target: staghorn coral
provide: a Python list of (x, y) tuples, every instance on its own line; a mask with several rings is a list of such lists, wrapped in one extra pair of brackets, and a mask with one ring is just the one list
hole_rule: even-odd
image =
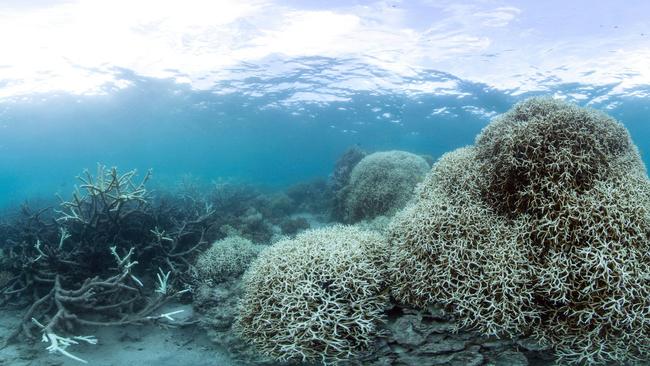
[(364, 220), (359, 222), (354, 225), (359, 228), (359, 229), (373, 231), (383, 234), (385, 234), (390, 226), (391, 221), (393, 217), (383, 216), (378, 216), (370, 220)]
[(366, 219), (370, 219), (382, 215), (392, 215), (398, 210), (404, 207), (412, 195), (414, 187), (430, 169), (429, 165), (422, 157), (403, 151), (389, 151), (370, 154), (362, 159), (351, 172), (349, 182), (343, 192), (344, 197), (345, 221), (351, 223)]
[[(134, 182), (136, 171), (131, 171), (121, 174), (115, 169), (98, 165), (96, 177), (87, 172), (78, 179), (82, 182), (69, 201), (63, 201), (54, 216), (49, 207), (33, 212), (27, 206), (22, 209), (23, 215), (12, 224), (18, 229), (8, 241), (0, 260), (3, 270), (11, 274), (9, 281), (0, 287), (0, 304), (18, 304), (27, 306), (19, 327), (5, 339), (0, 348), (23, 337), (29, 340), (35, 339), (38, 332), (51, 353), (57, 352), (78, 361), (83, 361), (65, 348), (80, 341), (95, 344), (94, 337), (63, 336), (77, 331), (80, 326), (110, 326), (172, 320), (180, 311), (154, 315), (165, 303), (188, 292), (183, 279), (189, 272), (189, 258), (203, 245), (204, 219), (191, 217), (191, 221), (171, 219), (159, 220), (175, 224), (167, 227), (169, 233), (155, 226), (157, 220), (168, 215), (156, 215), (152, 210), (149, 193), (145, 186), (149, 173), (138, 183)], [(156, 288), (146, 287), (145, 283), (156, 283)]]
[(283, 240), (261, 253), (243, 277), (245, 293), (241, 302), (236, 324), (239, 333), (262, 353), (281, 361), (321, 361), (326, 363), (348, 360), (370, 349), (375, 338), (379, 333), (379, 326), (383, 319), (383, 312), (388, 300), (385, 281), (387, 253), (384, 239), (379, 234), (345, 226), (335, 226), (301, 233), (294, 239)]
[(389, 231), (390, 240), (395, 246), (391, 258), (391, 275), (394, 297), (402, 303), (422, 308), (439, 303), (452, 307), (461, 327), (477, 328), (487, 334), (515, 334), (523, 330), (525, 326), (538, 317), (531, 304), (533, 295), (531, 289), (526, 286), (529, 270), (526, 264), (526, 253), (517, 248), (521, 223), (515, 224), (494, 214), (488, 206), (482, 203), (477, 195), (479, 190), (474, 148), (465, 148), (443, 155), (424, 182), (418, 188), (418, 200), (396, 215)]
[(597, 364), (633, 362), (650, 359), (650, 201), (650, 183), (637, 151), (624, 128), (617, 122), (601, 114), (552, 100), (535, 98), (520, 104), (485, 128), (476, 141), (476, 146), (458, 150), (442, 157), (419, 188), (417, 200), (395, 217), (389, 235), (393, 246), (391, 273), (396, 299), (420, 307), (441, 303), (452, 309), (462, 326), (497, 335), (532, 334), (535, 338), (554, 347), (561, 362)]
[(196, 263), (197, 280), (202, 283), (217, 283), (222, 282), (232, 277), (238, 277), (244, 272), (250, 263), (260, 252), (263, 246), (253, 244), (250, 240), (237, 236), (231, 236), (217, 241), (208, 249), (199, 256)]
[(650, 256), (650, 181), (636, 174), (630, 174), (624, 178), (599, 181), (587, 192), (573, 195), (570, 201), (563, 204), (553, 217), (546, 216), (532, 221), (529, 228), (530, 244), (542, 255), (530, 261), (535, 267), (534, 283), (536, 295), (545, 307), (543, 328), (533, 330), (538, 338), (555, 345), (560, 357), (591, 363), (610, 361), (650, 360)]
[(483, 188), (483, 198), (502, 214), (511, 216), (526, 212), (554, 211), (555, 204), (565, 192), (583, 192), (591, 188), (596, 181), (606, 179), (618, 171), (645, 170), (644, 166), (625, 128), (619, 123), (605, 114), (548, 98), (532, 98), (517, 105), (488, 125), (476, 139), (477, 159), (480, 164), (481, 174), (486, 177)]

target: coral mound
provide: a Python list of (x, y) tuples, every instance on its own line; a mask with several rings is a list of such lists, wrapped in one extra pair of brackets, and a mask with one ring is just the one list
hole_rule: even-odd
[(547, 98), (532, 98), (517, 105), (510, 111), (499, 117), (483, 130), (476, 140), (477, 158), (481, 165), (480, 169), (487, 180), (483, 188), (484, 198), (501, 213), (510, 215), (545, 209), (554, 209), (553, 205), (562, 199), (562, 195), (567, 192), (586, 192), (598, 181), (609, 178), (618, 172), (645, 169), (625, 128), (618, 122), (603, 113)]
[(650, 360), (650, 202), (650, 181), (636, 149), (622, 125), (605, 115), (553, 100), (534, 98), (519, 104), (485, 128), (473, 147), (463, 148), (442, 157), (418, 189), (417, 200), (396, 216), (389, 233), (392, 244), (391, 269), (395, 297), (403, 303), (420, 307), (441, 303), (453, 311), (461, 325), (492, 335), (530, 335), (554, 347), (561, 361), (590, 364)]
[(365, 157), (355, 166), (350, 175), (349, 183), (345, 188), (345, 222), (355, 222), (365, 219), (370, 219), (382, 215), (392, 215), (398, 210), (404, 207), (411, 197), (415, 187), (429, 170), (429, 166), (425, 159), (417, 155), (402, 151), (376, 152)]
[(337, 362), (351, 359), (370, 349), (383, 319), (383, 312), (388, 300), (385, 283), (387, 252), (384, 239), (377, 233), (360, 230), (354, 227), (336, 226), (302, 232), (294, 239), (280, 241), (261, 253), (244, 275), (245, 294), (241, 302), (236, 324), (239, 333), (262, 353), (281, 361), (308, 361)]
[(444, 155), (433, 168), (431, 173), (418, 189), (418, 201), (397, 214), (388, 233), (394, 246), (391, 261), (391, 274), (394, 285), (393, 291), (396, 298), (402, 303), (422, 308), (440, 303), (454, 308), (459, 324), (466, 327), (475, 327), (488, 334), (517, 333), (536, 316), (526, 306), (532, 299), (531, 289), (525, 287), (528, 271), (525, 265), (519, 267), (515, 264), (525, 264), (525, 253), (517, 248), (519, 231), (506, 219), (497, 215), (479, 199), (477, 183), (479, 179), (474, 148), (463, 148)]
[(250, 263), (258, 254), (264, 246), (253, 244), (250, 240), (237, 236), (230, 236), (216, 242), (208, 249), (198, 257), (196, 265), (197, 276), (200, 282), (205, 282), (215, 284), (226, 280), (233, 277), (238, 277), (243, 273)]

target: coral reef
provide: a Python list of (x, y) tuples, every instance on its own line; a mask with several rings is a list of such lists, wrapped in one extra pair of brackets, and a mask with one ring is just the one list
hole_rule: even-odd
[(244, 275), (244, 293), (236, 323), (237, 331), (260, 352), (281, 361), (323, 362), (327, 363), (350, 360), (369, 350), (378, 334), (388, 300), (385, 281), (386, 273), (387, 249), (384, 239), (376, 233), (360, 230), (354, 227), (334, 226), (300, 233), (296, 238), (280, 241), (261, 253)]
[(241, 278), (232, 278), (212, 286), (203, 285), (197, 288), (193, 304), (200, 314), (200, 325), (206, 331), (209, 338), (217, 345), (224, 348), (228, 353), (229, 357), (244, 365), (263, 365), (276, 366), (277, 362), (256, 352), (253, 346), (244, 342), (233, 328), (238, 311), (238, 305), (244, 293), (242, 287)]
[(459, 328), (475, 329), (484, 334), (502, 336), (531, 335), (542, 343), (551, 344), (562, 362), (597, 364), (630, 362), (650, 359), (650, 257), (650, 183), (637, 151), (625, 129), (617, 122), (603, 114), (550, 99), (534, 98), (521, 103), (486, 127), (476, 140), (476, 145), (443, 155), (418, 189), (417, 200), (395, 217), (389, 234), (393, 247), (391, 270), (395, 297), (402, 303), (423, 307), (441, 303), (457, 317)]
[(14, 277), (11, 272), (5, 271), (0, 271), (0, 288), (1, 288), (8, 284), (13, 278)]
[(238, 277), (242, 275), (251, 261), (257, 256), (264, 246), (253, 244), (250, 240), (240, 237), (227, 237), (216, 242), (208, 249), (199, 256), (196, 262), (197, 281), (201, 283), (210, 283), (212, 284), (222, 282), (234, 277)]
[[(495, 214), (477, 197), (479, 177), (473, 148), (464, 148), (444, 155), (433, 168), (431, 173), (419, 188), (418, 201), (396, 215), (389, 234), (395, 247), (391, 258), (395, 297), (402, 303), (422, 307), (439, 303), (448, 306), (454, 306), (461, 327), (479, 326), (481, 331), (490, 334), (507, 333), (514, 336), (532, 321), (534, 314), (530, 314), (525, 305), (532, 297), (530, 290), (524, 286), (527, 273), (517, 263), (525, 262), (526, 253), (517, 249), (519, 230), (506, 219)], [(513, 262), (506, 266), (502, 265), (506, 259)], [(493, 300), (498, 292), (499, 298)]]
[(386, 234), (390, 226), (391, 220), (392, 222), (392, 217), (386, 216), (377, 216), (369, 220), (364, 220), (359, 222), (354, 225), (363, 230), (375, 231), (384, 235)]
[(589, 110), (547, 98), (535, 98), (519, 104), (510, 111), (497, 118), (481, 132), (476, 141), (477, 158), (481, 165), (479, 169), (486, 176), (482, 194), (486, 201), (501, 214), (512, 215), (523, 213), (542, 214), (556, 210), (554, 205), (563, 203), (565, 192), (582, 193), (588, 191), (595, 183), (629, 171), (645, 171), (644, 166), (625, 128), (619, 123), (601, 112)]
[[(169, 233), (156, 225), (157, 217), (150, 205), (150, 197), (145, 185), (150, 176), (148, 172), (140, 182), (135, 182), (136, 171), (119, 174), (116, 168), (109, 169), (100, 165), (95, 176), (86, 171), (79, 179), (81, 183), (69, 201), (62, 200), (59, 210), (42, 209), (35, 212), (24, 206), (22, 215), (13, 225), (17, 229), (12, 237), (4, 238), (6, 247), (0, 265), (11, 277), (0, 289), (1, 303), (27, 307), (22, 322), (5, 343), (16, 341), (21, 335), (29, 340), (36, 338), (35, 331), (40, 334), (49, 351), (59, 353), (78, 361), (84, 361), (65, 350), (70, 346), (81, 342), (96, 343), (94, 337), (60, 336), (77, 331), (80, 326), (121, 325), (172, 319), (176, 312), (155, 315), (156, 311), (171, 299), (187, 293), (183, 279), (190, 275), (192, 257), (204, 243), (203, 238), (205, 215), (188, 221), (166, 220), (177, 224), (167, 227)], [(154, 281), (155, 287), (144, 285)]]
[(200, 314), (200, 326), (206, 330), (213, 342), (225, 348), (231, 357), (245, 364), (255, 364), (260, 365), (265, 362), (251, 347), (243, 342), (233, 329), (233, 326), (237, 312), (237, 305), (241, 298), (243, 293), (241, 277), (252, 261), (259, 253), (264, 246), (254, 244), (248, 240), (240, 237), (228, 237), (214, 243), (212, 247), (202, 254), (197, 261), (197, 275), (193, 297), (193, 306)]
[(335, 164), (334, 170), (330, 178), (330, 184), (334, 191), (339, 191), (348, 184), (352, 170), (367, 154), (366, 152), (362, 150), (357, 146), (352, 146), (341, 155)]
[[(283, 232), (282, 226), (290, 226), (290, 216), (310, 205), (308, 197), (299, 197), (304, 193), (296, 194), (289, 189), (288, 193), (282, 192), (265, 192), (259, 188), (248, 184), (239, 184), (228, 182), (213, 185), (211, 189), (202, 192), (198, 197), (214, 211), (212, 224), (216, 232), (212, 240), (223, 238), (230, 235), (241, 236), (258, 244), (267, 244), (276, 240)], [(313, 202), (320, 204), (316, 194)], [(292, 197), (298, 197), (301, 201), (297, 201)], [(295, 227), (296, 232), (301, 228)], [(306, 182), (305, 186), (310, 186)]]
[(329, 178), (328, 184), (332, 191), (331, 212), (330, 216), (332, 221), (339, 222), (344, 222), (346, 215), (346, 208), (345, 204), (346, 192), (345, 187), (349, 184), (350, 175), (353, 169), (353, 168), (368, 154), (357, 146), (352, 146), (341, 155), (335, 164), (333, 172)]
[(291, 199), (293, 202), (294, 208), (294, 212), (304, 212), (322, 215), (330, 212), (334, 193), (333, 189), (328, 183), (327, 179), (313, 179), (309, 181), (297, 183), (287, 188), (286, 193)]
[(365, 219), (371, 219), (380, 215), (390, 215), (403, 208), (411, 197), (414, 189), (430, 168), (426, 161), (422, 157), (403, 151), (376, 152), (363, 158), (354, 168), (351, 172), (349, 181), (341, 193), (344, 198), (345, 222), (353, 223)]

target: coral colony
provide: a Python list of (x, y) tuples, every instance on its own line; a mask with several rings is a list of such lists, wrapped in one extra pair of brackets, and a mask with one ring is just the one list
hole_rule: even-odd
[[(46, 211), (30, 212), (26, 209), (22, 232), (17, 234), (15, 244), (2, 252), (2, 268), (12, 275), (2, 289), (2, 303), (24, 303), (28, 305), (21, 324), (5, 342), (12, 342), (19, 338), (34, 339), (39, 332), (44, 342), (49, 343), (47, 351), (56, 352), (79, 361), (85, 362), (67, 351), (69, 346), (83, 342), (94, 344), (98, 341), (92, 336), (61, 336), (74, 331), (80, 325), (95, 326), (122, 325), (172, 319), (176, 312), (162, 314), (155, 312), (169, 300), (185, 293), (187, 289), (174, 287), (171, 276), (183, 276), (191, 268), (185, 257), (195, 251), (202, 243), (201, 239), (186, 247), (181, 238), (189, 233), (188, 223), (184, 222), (168, 234), (159, 231), (151, 214), (145, 184), (150, 176), (148, 172), (140, 182), (134, 182), (135, 171), (120, 174), (115, 170), (99, 166), (95, 177), (88, 172), (78, 179), (82, 182), (69, 201), (63, 201), (53, 217), (44, 217)], [(156, 273), (156, 277), (147, 288), (137, 272), (149, 275)], [(149, 268), (137, 271), (141, 265), (135, 259), (136, 253)], [(149, 237), (149, 243), (135, 243), (131, 238)]]
[[(328, 184), (317, 182), (291, 187), (286, 193), (266, 195), (247, 187), (219, 184), (210, 192), (197, 194), (188, 188), (180, 194), (154, 196), (146, 189), (149, 173), (137, 182), (135, 172), (122, 173), (99, 166), (96, 176), (86, 172), (71, 199), (62, 201), (58, 210), (32, 210), (24, 206), (22, 217), (3, 229), (5, 244), (0, 261), (0, 301), (3, 306), (24, 306), (23, 321), (6, 342), (43, 339), (48, 350), (82, 362), (69, 348), (81, 342), (96, 344), (98, 339), (77, 332), (97, 326), (157, 322), (186, 323), (174, 319), (180, 310), (160, 311), (166, 302), (192, 302), (200, 324), (216, 342), (228, 348), (235, 359), (269, 365), (279, 362), (334, 364), (399, 365), (430, 363), (452, 365), (527, 364), (526, 357), (544, 349), (558, 362), (580, 364), (621, 364), (650, 360), (650, 182), (640, 157), (624, 126), (604, 114), (551, 99), (533, 97), (493, 120), (477, 137), (475, 144), (444, 154), (431, 168), (424, 158), (401, 150), (368, 154), (354, 147), (340, 159)], [(307, 219), (292, 217), (296, 212), (327, 212), (335, 221), (312, 230)]]

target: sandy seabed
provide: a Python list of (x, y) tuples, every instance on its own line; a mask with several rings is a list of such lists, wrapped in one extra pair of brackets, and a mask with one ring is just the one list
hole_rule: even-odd
[[(243, 365), (229, 358), (225, 350), (221, 349), (208, 338), (205, 331), (196, 325), (172, 328), (149, 325), (142, 326), (108, 327), (85, 329), (98, 338), (98, 345), (79, 344), (69, 347), (68, 352), (87, 361), (90, 366), (113, 366), (124, 365), (147, 366), (151, 365), (164, 366), (238, 366)], [(31, 344), (18, 342), (10, 345), (0, 351), (0, 366), (79, 366), (84, 364), (58, 354), (51, 354), (45, 349), (46, 343), (35, 342)], [(0, 340), (6, 338), (19, 324), (23, 311), (3, 310), (0, 314)]]

